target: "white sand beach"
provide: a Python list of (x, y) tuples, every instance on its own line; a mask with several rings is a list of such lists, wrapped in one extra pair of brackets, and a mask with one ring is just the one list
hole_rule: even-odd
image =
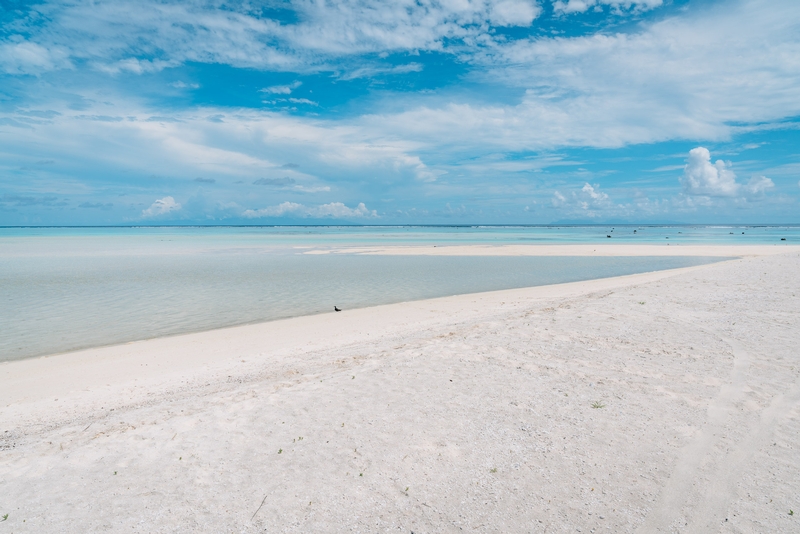
[[(0, 364), (0, 517), (0, 533), (57, 532), (799, 532), (800, 523), (800, 248), (786, 246), (691, 248), (696, 255), (742, 257), (704, 266), (560, 285), (466, 295), (353, 310), (158, 339)], [(574, 254), (634, 254), (634, 247), (575, 246)], [(689, 246), (636, 247), (637, 254), (691, 254)], [(462, 248), (420, 247), (417, 253), (456, 254)], [(538, 254), (569, 255), (566, 248), (539, 248)], [(415, 253), (400, 247), (362, 253)]]

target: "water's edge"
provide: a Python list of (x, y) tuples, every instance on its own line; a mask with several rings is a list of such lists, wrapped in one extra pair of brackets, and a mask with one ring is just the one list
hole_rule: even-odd
[(583, 281), (707, 264), (731, 259), (720, 257), (403, 257), (340, 255), (310, 256), (299, 254), (205, 254), (197, 255), (126, 257), (59, 257), (58, 261), (20, 260), (5, 263), (0, 282), (0, 300), (6, 304), (0, 318), (4, 333), (0, 341), (0, 361), (8, 361), (156, 338), (323, 313), (332, 310), (334, 305), (349, 309), (473, 293)]

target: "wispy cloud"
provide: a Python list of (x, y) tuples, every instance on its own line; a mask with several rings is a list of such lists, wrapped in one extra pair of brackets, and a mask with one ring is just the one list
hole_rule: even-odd
[(258, 91), (271, 94), (277, 94), (286, 95), (291, 94), (292, 91), (302, 85), (302, 82), (296, 81), (291, 84), (285, 85), (279, 85), (267, 87), (263, 88)]
[(79, 208), (92, 209), (96, 209), (109, 210), (113, 207), (113, 203), (89, 202), (84, 202), (78, 205)]
[(380, 75), (393, 75), (406, 74), (412, 72), (421, 72), (425, 67), (420, 63), (413, 62), (407, 64), (391, 66), (385, 66), (377, 65), (361, 67), (345, 73), (338, 77), (342, 80), (351, 80), (361, 78), (371, 78)]
[(565, 0), (556, 0), (553, 5), (553, 8), (556, 13), (570, 14), (575, 13), (582, 13), (592, 8), (605, 6), (609, 6), (618, 12), (625, 10), (635, 10), (640, 11), (653, 9), (662, 5), (664, 0)]
[(301, 204), (290, 202), (284, 202), (277, 205), (255, 210), (245, 210), (242, 215), (247, 218), (283, 217), (288, 216), (323, 219), (325, 218), (342, 219), (351, 219), (374, 218), (378, 216), (376, 210), (369, 210), (364, 203), (359, 203), (355, 208), (351, 208), (340, 202), (334, 202), (317, 206), (308, 206)]

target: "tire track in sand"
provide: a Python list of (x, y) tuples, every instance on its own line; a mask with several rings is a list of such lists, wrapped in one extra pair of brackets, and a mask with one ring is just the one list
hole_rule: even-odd
[(715, 398), (708, 405), (706, 423), (699, 431), (694, 439), (681, 450), (672, 471), (655, 504), (642, 525), (637, 529), (638, 533), (664, 532), (677, 525), (679, 520), (684, 527), (686, 523), (682, 520), (682, 511), (688, 500), (696, 490), (697, 474), (700, 464), (709, 453), (716, 442), (726, 422), (734, 404), (743, 397), (746, 378), (751, 362), (750, 355), (745, 351), (738, 351), (731, 346), (735, 360), (728, 383), (724, 384)]
[(776, 425), (792, 406), (800, 401), (800, 381), (795, 382), (786, 392), (776, 395), (768, 407), (761, 411), (760, 417), (748, 427), (747, 437), (739, 441), (729, 453), (715, 460), (717, 466), (707, 484), (701, 485), (699, 466), (708, 457), (723, 431), (736, 403), (744, 398), (746, 389), (746, 379), (752, 360), (748, 352), (735, 340), (717, 336), (731, 348), (734, 360), (729, 382), (721, 387), (719, 393), (709, 404), (706, 423), (692, 442), (681, 450), (670, 477), (662, 490), (656, 503), (637, 532), (642, 533), (681, 531), (689, 533), (705, 533), (718, 531), (722, 526), (729, 503), (736, 493), (736, 484), (756, 451), (772, 434)]
[[(738, 443), (736, 447), (721, 459), (704, 492), (701, 500), (693, 509), (688, 521), (687, 533), (704, 533), (718, 531), (724, 523), (730, 503), (736, 497), (737, 483), (752, 460), (754, 455), (772, 436), (776, 427), (800, 400), (800, 380), (797, 380), (786, 392), (774, 396), (768, 407), (762, 410), (758, 421), (751, 425), (747, 436)], [(737, 352), (744, 353), (743, 348), (736, 341), (725, 339)]]

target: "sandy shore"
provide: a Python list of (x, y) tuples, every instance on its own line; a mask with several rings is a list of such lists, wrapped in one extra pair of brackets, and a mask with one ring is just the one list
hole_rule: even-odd
[(795, 249), (747, 254), (745, 258), (705, 266), (571, 284), (452, 297), (266, 323), (0, 364), (0, 519), (0, 532), (579, 532), (797, 532), (800, 528), (800, 334), (800, 253)]

